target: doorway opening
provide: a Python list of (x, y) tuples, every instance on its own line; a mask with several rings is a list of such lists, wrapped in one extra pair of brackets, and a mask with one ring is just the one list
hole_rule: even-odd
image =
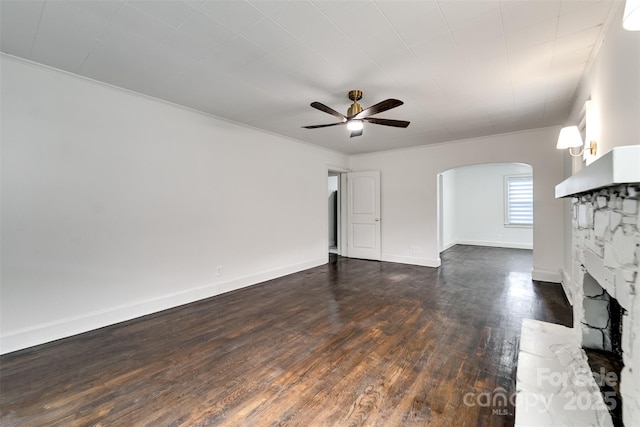
[(340, 256), (380, 261), (381, 257), (380, 220), (380, 171), (369, 171), (351, 172), (347, 170), (328, 169), (328, 218), (327, 222), (328, 236), (327, 242), (329, 255), (335, 254)]
[(438, 247), (441, 252), (457, 244), (524, 249), (533, 249), (533, 171), (531, 165), (516, 163), (492, 163), (457, 167), (438, 174)]
[(340, 174), (335, 172), (330, 171), (328, 178), (328, 250), (330, 254), (339, 254), (340, 236)]

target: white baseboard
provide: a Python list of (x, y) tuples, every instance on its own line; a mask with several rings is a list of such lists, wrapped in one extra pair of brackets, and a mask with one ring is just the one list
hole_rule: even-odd
[(561, 283), (561, 275), (559, 271), (557, 272), (542, 270), (534, 268), (532, 272), (532, 280), (547, 282), (557, 283)]
[(430, 267), (438, 267), (442, 264), (440, 258), (434, 259), (421, 258), (417, 257), (402, 256), (387, 254), (381, 254), (381, 261), (391, 262), (398, 263), (423, 266)]
[(572, 294), (570, 283), (571, 285), (571, 278), (564, 269), (561, 269), (560, 272), (562, 278), (561, 283), (568, 301), (571, 306), (573, 306), (573, 292)]
[(515, 242), (497, 241), (468, 240), (457, 241), (448, 247), (453, 246), (457, 244), (464, 245), (480, 246), (495, 247), (505, 248), (522, 249), (533, 249), (533, 244), (528, 244)]
[(215, 283), (177, 293), (162, 296), (131, 304), (88, 313), (84, 315), (59, 320), (16, 331), (0, 337), (0, 355), (75, 335), (179, 306), (224, 293), (253, 285), (328, 263), (326, 257), (319, 259), (312, 260), (234, 279), (224, 282)]
[(256, 274), (249, 275), (231, 280), (220, 284), (220, 294), (228, 292), (250, 286), (298, 272), (329, 263), (328, 262), (328, 255), (325, 257), (297, 264), (271, 270)]
[(456, 241), (449, 243), (443, 246), (441, 252), (446, 250), (458, 244), (458, 242), (454, 242)]

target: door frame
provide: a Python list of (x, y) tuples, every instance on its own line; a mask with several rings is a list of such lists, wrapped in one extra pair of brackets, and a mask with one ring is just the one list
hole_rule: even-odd
[[(347, 235), (347, 231), (346, 227), (347, 221), (346, 205), (347, 201), (347, 185), (346, 174), (352, 171), (350, 169), (333, 166), (327, 166), (327, 171), (326, 176), (334, 175), (338, 175), (338, 189), (337, 208), (338, 212), (337, 217), (337, 230), (338, 234), (336, 243), (337, 245), (336, 254), (342, 256), (348, 257)], [(328, 249), (328, 218), (327, 216), (326, 233), (327, 239), (326, 246)], [(326, 204), (325, 212), (328, 212), (328, 201), (327, 199)]]

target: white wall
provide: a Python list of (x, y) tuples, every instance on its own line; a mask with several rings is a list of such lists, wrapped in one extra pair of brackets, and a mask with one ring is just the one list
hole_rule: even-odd
[[(437, 267), (440, 263), (437, 240), (438, 225), (437, 216), (437, 175), (452, 168), (482, 163), (524, 163), (532, 166), (534, 178), (534, 214), (533, 245), (534, 279), (559, 282), (563, 256), (562, 240), (563, 230), (563, 202), (554, 198), (554, 186), (563, 179), (563, 153), (555, 149), (559, 127), (553, 127), (529, 131), (491, 136), (437, 145), (429, 145), (417, 148), (351, 156), (351, 166), (353, 170), (380, 170), (382, 202), (381, 210), (382, 260), (412, 263)], [(411, 246), (420, 249), (418, 254), (411, 254)]]
[[(640, 144), (640, 32), (632, 32), (624, 30), (621, 25), (624, 2), (617, 2), (616, 10), (593, 64), (577, 91), (576, 100), (567, 124), (577, 124), (580, 111), (586, 100), (591, 99), (596, 123), (598, 150), (596, 156), (587, 160), (592, 161), (607, 153), (614, 147)], [(565, 229), (569, 230), (565, 233), (564, 247), (567, 248), (564, 259), (564, 280), (570, 283), (571, 261), (571, 229), (570, 200), (566, 200)], [(565, 178), (578, 171), (583, 165), (579, 162), (566, 160)]]
[(224, 292), (327, 262), (327, 166), (347, 167), (346, 156), (220, 120), (209, 116), (3, 55), (1, 59), (2, 121), (1, 207), (2, 247), (0, 326), (0, 349), (3, 353), (92, 329)]
[(632, 32), (624, 30), (621, 25), (624, 2), (618, 2), (615, 6), (617, 10), (609, 27), (596, 57), (588, 73), (578, 89), (576, 98), (568, 124), (577, 124), (578, 116), (585, 101), (591, 98), (596, 126), (596, 135), (598, 150), (594, 158), (600, 157), (616, 146), (633, 145), (640, 144), (640, 32)]
[(530, 166), (522, 164), (498, 164), (494, 163), (461, 167), (455, 170), (455, 185), (453, 189), (455, 200), (455, 210), (452, 216), (443, 218), (445, 222), (452, 222), (455, 243), (472, 245), (532, 249), (533, 245), (533, 238), (532, 227), (517, 227), (505, 225), (505, 176), (511, 175), (532, 174), (532, 170)]

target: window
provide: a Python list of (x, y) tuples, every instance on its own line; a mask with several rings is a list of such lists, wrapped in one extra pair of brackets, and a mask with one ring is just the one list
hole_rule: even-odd
[(505, 225), (516, 226), (532, 226), (533, 222), (533, 183), (531, 175), (515, 175), (505, 177), (506, 203), (506, 212)]

